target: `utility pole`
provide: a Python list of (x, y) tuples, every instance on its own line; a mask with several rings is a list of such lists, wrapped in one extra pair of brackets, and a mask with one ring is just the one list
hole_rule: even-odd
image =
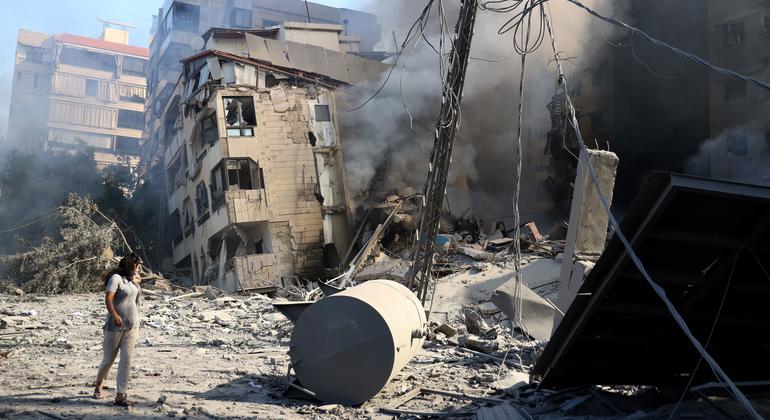
[(450, 56), (446, 82), (443, 86), (441, 111), (436, 123), (434, 145), (431, 155), (428, 177), (425, 188), (424, 206), (419, 224), (418, 237), (413, 257), (413, 264), (410, 274), (410, 285), (414, 287), (416, 278), (418, 289), (418, 296), (424, 304), (430, 282), (434, 251), (434, 241), (438, 231), (446, 190), (455, 134), (459, 124), (460, 107), (474, 29), (477, 7), (477, 0), (461, 0), (461, 10), (455, 29), (455, 39)]

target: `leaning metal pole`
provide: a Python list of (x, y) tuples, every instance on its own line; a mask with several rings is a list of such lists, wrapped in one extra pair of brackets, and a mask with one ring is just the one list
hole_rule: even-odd
[(455, 38), (450, 56), (446, 80), (443, 86), (441, 111), (436, 124), (434, 146), (431, 155), (428, 177), (426, 183), (423, 210), (419, 225), (417, 244), (413, 257), (410, 285), (418, 284), (418, 297), (424, 304), (430, 282), (434, 251), (434, 241), (438, 232), (445, 194), (455, 135), (460, 121), (460, 106), (473, 34), (477, 8), (477, 0), (461, 0), (461, 12), (455, 28)]

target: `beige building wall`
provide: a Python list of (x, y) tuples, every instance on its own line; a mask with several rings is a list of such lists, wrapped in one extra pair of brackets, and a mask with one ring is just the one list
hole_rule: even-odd
[(308, 45), (313, 45), (335, 51), (340, 51), (340, 35), (344, 29), (342, 25), (299, 22), (283, 22), (279, 34), (280, 41), (290, 41)]
[[(202, 94), (205, 99), (184, 112), (184, 106), (175, 109), (176, 100), (165, 110), (161, 120), (167, 128), (164, 158), (169, 188), (169, 212), (180, 226), (181, 235), (174, 244), (173, 263), (179, 267), (190, 267), (195, 282), (213, 284), (228, 290), (257, 289), (280, 285), (283, 277), (320, 275), (324, 268), (324, 252), (343, 253), (349, 241), (349, 213), (344, 190), (344, 169), (339, 139), (336, 129), (333, 92), (320, 86), (298, 87), (295, 82), (286, 81), (268, 88), (265, 84), (266, 75), (260, 71), (252, 87), (243, 84), (212, 86)], [(231, 188), (225, 192), (217, 179), (219, 166), (225, 159), (241, 159), (258, 165), (259, 183), (254, 179), (250, 189)], [(254, 104), (255, 124), (247, 135), (229, 136), (224, 98), (249, 98)], [(213, 144), (203, 145), (201, 118), (215, 117), (217, 136)], [(205, 185), (204, 193), (208, 206), (196, 206), (196, 200), (200, 201), (201, 185)], [(174, 95), (185, 95), (186, 83), (184, 79), (177, 87)]]
[(147, 50), (108, 41), (65, 34), (54, 36), (20, 29), (17, 47), (16, 65), (9, 123), (9, 139), (18, 146), (31, 150), (44, 150), (63, 151), (92, 147), (98, 165), (126, 164), (137, 165), (144, 123), (138, 120), (142, 118), (146, 96), (146, 83), (142, 69), (146, 69)]

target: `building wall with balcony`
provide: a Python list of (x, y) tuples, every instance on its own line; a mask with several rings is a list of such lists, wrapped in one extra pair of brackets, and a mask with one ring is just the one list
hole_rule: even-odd
[(189, 78), (180, 80), (160, 118), (162, 125), (160, 140), (164, 147), (163, 158), (168, 189), (169, 221), (180, 224), (181, 242), (173, 242), (173, 263), (180, 268), (189, 268), (196, 283), (217, 285), (228, 290), (257, 289), (280, 284), (282, 277), (318, 275), (331, 255), (343, 253), (349, 242), (349, 214), (345, 190), (344, 167), (335, 118), (334, 92), (327, 87), (292, 78), (280, 81), (256, 66), (239, 63), (230, 80), (208, 67), (230, 68), (234, 62), (211, 54), (187, 62)]
[(66, 34), (52, 35), (33, 32), (21, 29), (19, 33), (17, 48), (17, 60), (9, 124), (11, 140), (28, 149), (62, 151), (88, 147), (92, 148), (98, 165), (126, 164), (133, 166), (137, 165), (144, 125), (144, 104), (146, 97), (145, 74), (147, 66), (147, 49), (103, 40)]

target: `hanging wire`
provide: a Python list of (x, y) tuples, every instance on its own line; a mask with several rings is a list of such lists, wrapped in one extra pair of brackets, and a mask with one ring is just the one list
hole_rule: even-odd
[[(588, 155), (588, 150), (584, 142), (577, 120), (575, 110), (570, 97), (565, 76), (558, 55), (555, 34), (549, 18), (545, 18), (557, 67), (559, 83), (564, 85), (570, 123), (575, 131), (578, 143), (581, 150), (581, 161), (587, 169), (591, 179), (597, 190), (600, 199), (616, 235), (626, 249), (627, 254), (647, 282), (663, 302), (671, 315), (682, 331), (712, 369), (718, 381), (724, 385), (726, 389), (746, 410), (753, 418), (760, 419), (764, 418), (755, 409), (751, 403), (705, 349), (691, 331), (688, 326), (671, 301), (667, 298), (665, 290), (653, 280), (625, 236), (612, 212), (607, 198), (599, 186), (599, 179)], [(610, 18), (606, 18), (584, 6), (576, 0), (565, 0), (578, 5), (605, 21), (613, 21), (627, 28), (632, 28), (628, 25)], [(656, 45), (661, 42), (653, 39), (639, 30), (633, 28)], [(678, 50), (684, 54), (695, 58), (694, 55)], [(737, 77), (742, 79), (747, 77), (736, 73)]]

